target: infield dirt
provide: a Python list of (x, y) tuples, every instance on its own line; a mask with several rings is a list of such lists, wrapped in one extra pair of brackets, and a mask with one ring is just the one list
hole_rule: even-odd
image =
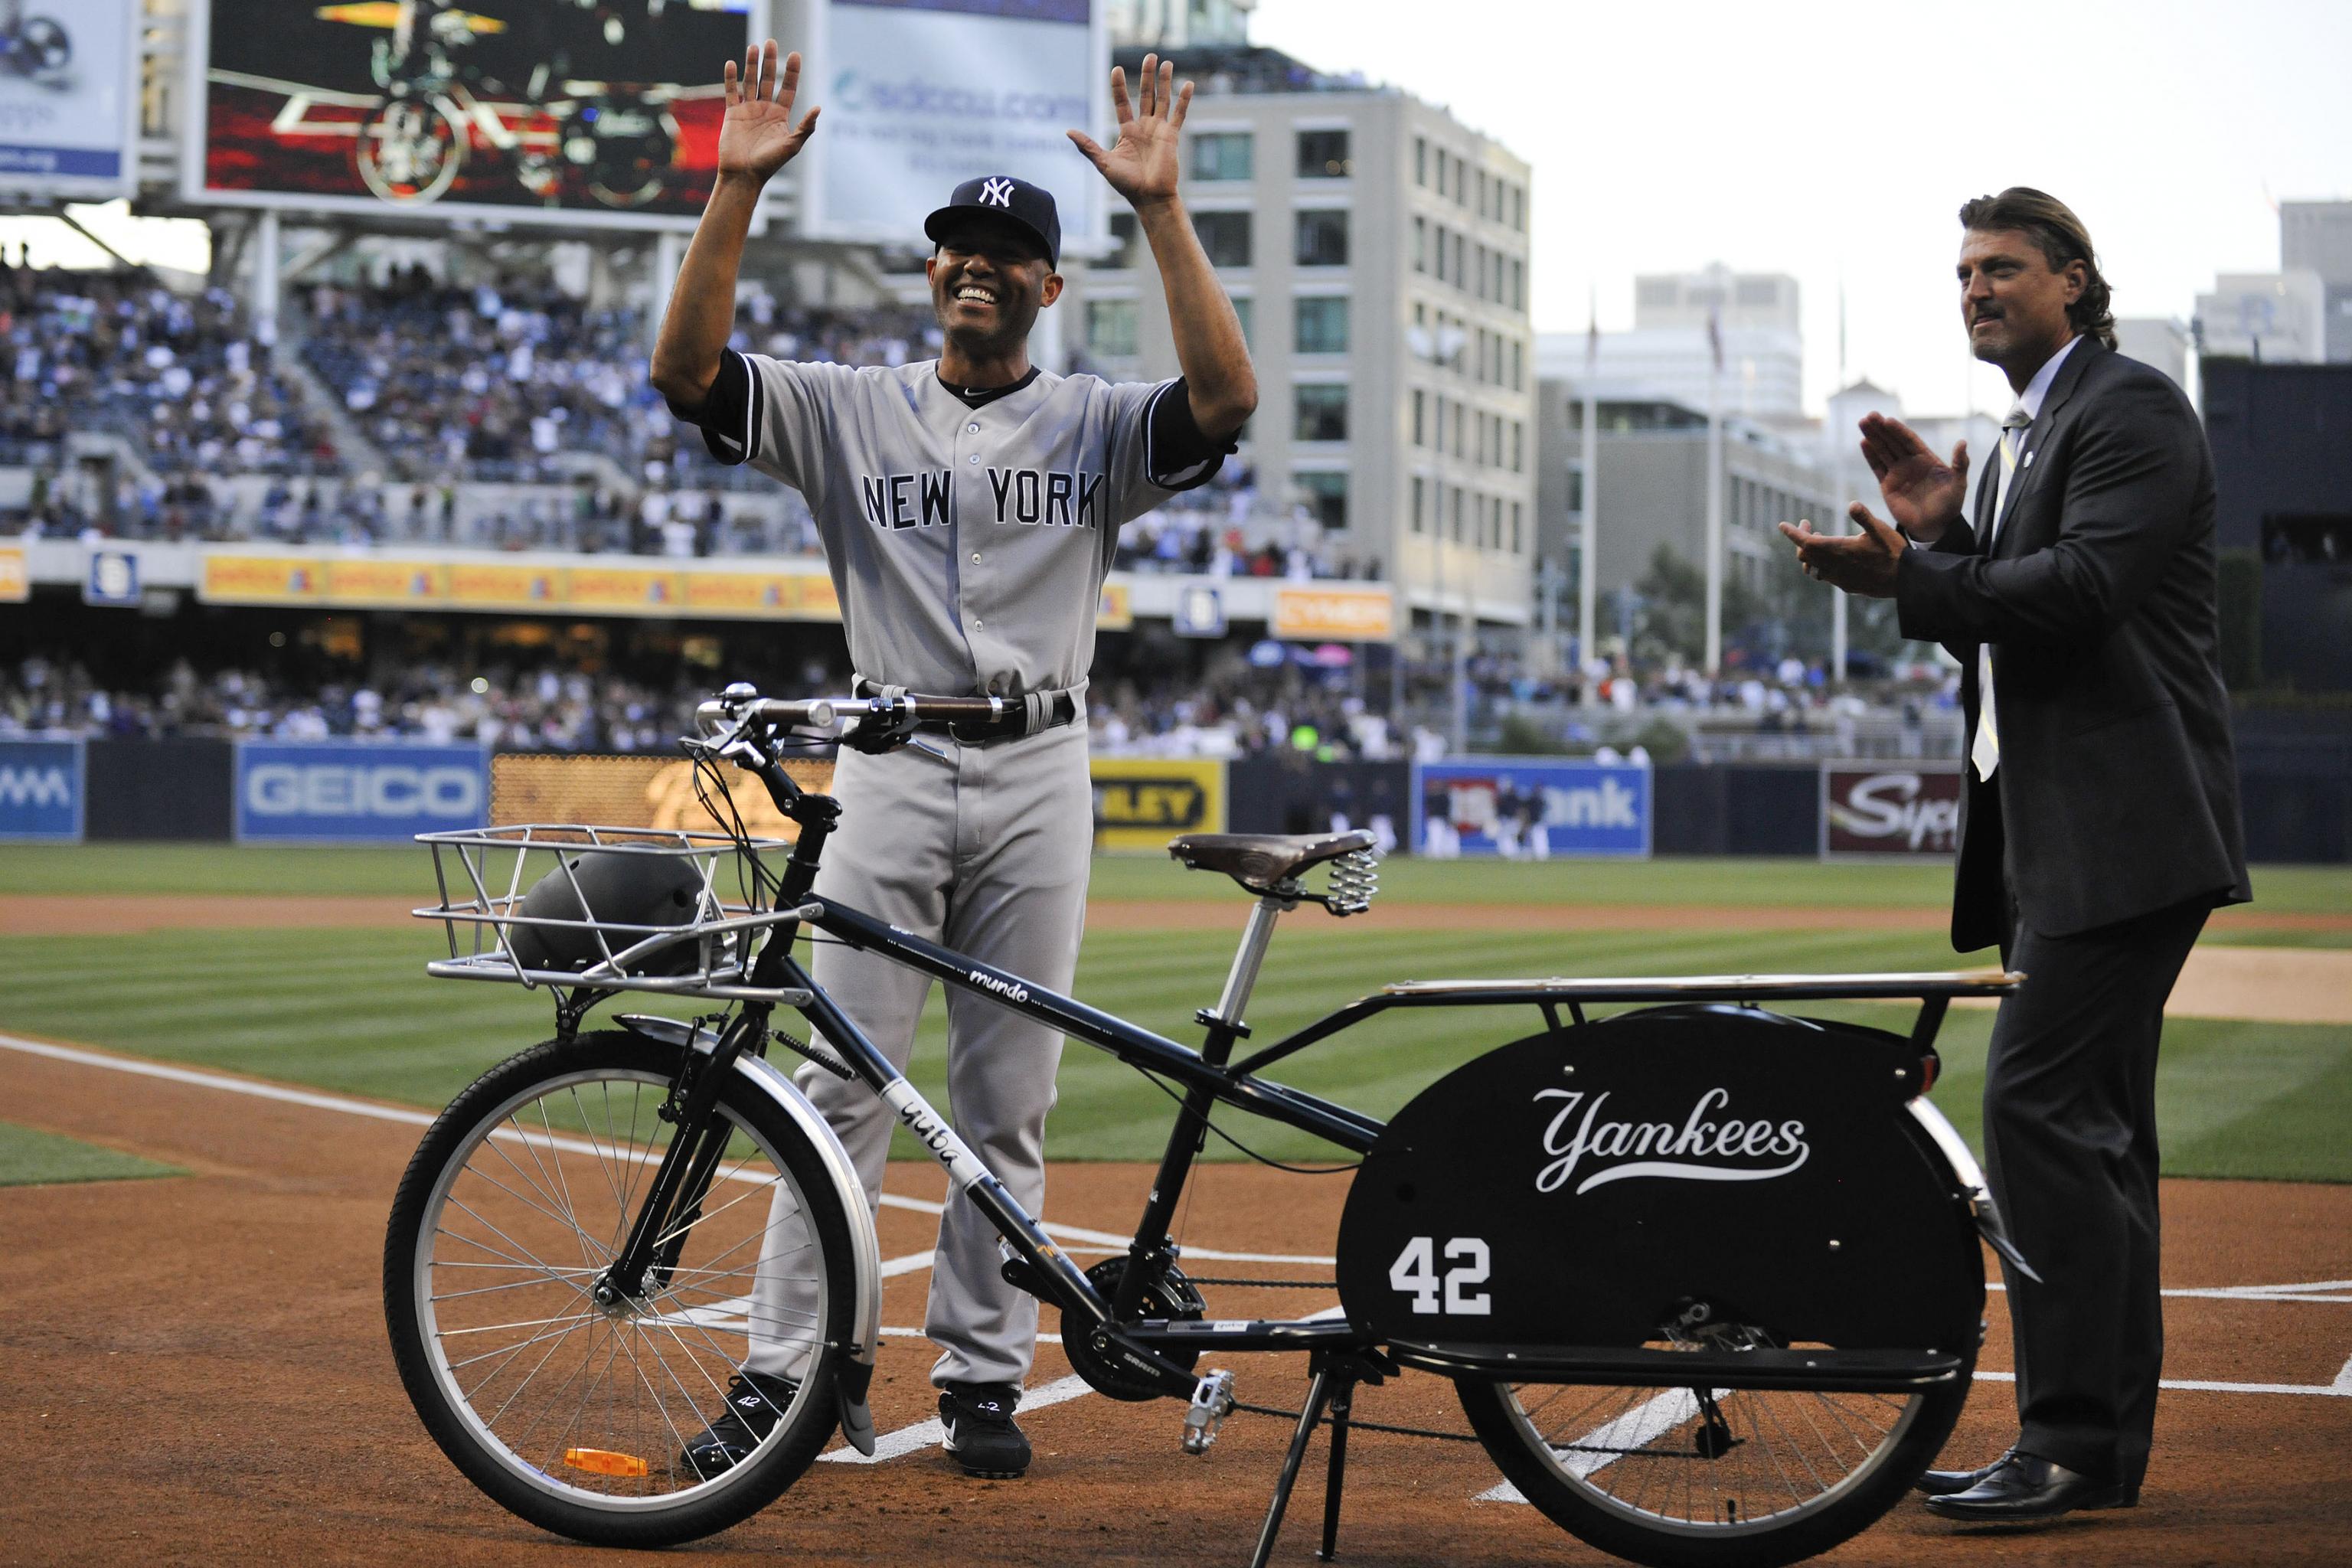
[[(404, 1400), (383, 1340), (377, 1275), (384, 1210), (417, 1129), (0, 1050), (0, 1099), (15, 1119), (184, 1167), (184, 1179), (15, 1190), (0, 1196), (11, 1265), (0, 1277), (0, 1424), (10, 1434), (12, 1481), (0, 1496), (0, 1563), (571, 1563), (589, 1554), (514, 1521), (475, 1492), (428, 1442)], [(674, 1557), (701, 1563), (1243, 1563), (1288, 1433), (1285, 1422), (1237, 1415), (1208, 1458), (1181, 1456), (1174, 1405), (1118, 1405), (1089, 1395), (1029, 1415), (1039, 1458), (1024, 1481), (964, 1479), (931, 1447), (880, 1466), (819, 1465), (767, 1513)], [(2159, 1411), (2158, 1456), (2141, 1507), (2020, 1535), (1954, 1531), (1908, 1505), (1824, 1561), (1857, 1564), (2339, 1564), (2352, 1558), (2352, 1396), (2169, 1391)], [(1523, 1505), (1473, 1500), (1498, 1479), (1480, 1449), (1465, 1445), (1361, 1434), (1352, 1445), (1341, 1563), (1488, 1564), (1606, 1562)], [(2200, 1288), (2352, 1280), (2352, 1188), (2178, 1181), (2167, 1184), (2168, 1286)], [(2322, 1388), (2339, 1381), (2352, 1349), (2352, 1298), (2314, 1301), (2179, 1297), (2168, 1301), (2168, 1377)], [(1345, 1182), (1214, 1165), (1200, 1172), (1189, 1233), (1202, 1246), (1310, 1254), (1328, 1250)], [(1149, 1173), (1125, 1165), (1057, 1165), (1047, 1206), (1055, 1220), (1113, 1231), (1130, 1226)], [(873, 1405), (885, 1433), (930, 1415), (928, 1347), (902, 1337), (886, 1344)], [(1360, 1418), (1464, 1428), (1447, 1387), (1411, 1375), (1359, 1398)], [(2010, 1384), (1982, 1381), (1948, 1454), (1958, 1463), (1989, 1458), (2012, 1429)], [(1304, 1384), (1294, 1361), (1234, 1357), (1244, 1399), (1289, 1405)], [(1310, 1563), (1319, 1510), (1319, 1440), (1276, 1562)], [(1317, 1291), (1222, 1291), (1214, 1311), (1301, 1312), (1328, 1304)], [(933, 1221), (886, 1207), (880, 1223), (886, 1258), (929, 1247)], [(927, 1275), (889, 1281), (885, 1323), (919, 1325)], [(893, 1166), (891, 1190), (936, 1200), (940, 1179), (928, 1167)], [(2006, 1326), (1996, 1294), (1984, 1368), (2007, 1369)], [(1067, 1364), (1045, 1345), (1034, 1382), (1063, 1377)]]

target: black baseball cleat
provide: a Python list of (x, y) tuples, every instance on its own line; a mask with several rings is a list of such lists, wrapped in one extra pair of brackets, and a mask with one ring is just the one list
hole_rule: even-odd
[(1017, 1479), (1024, 1474), (1033, 1458), (1030, 1443), (1012, 1417), (1021, 1392), (1014, 1385), (950, 1383), (940, 1392), (938, 1408), (945, 1428), (943, 1447), (967, 1474), (985, 1479)]
[(2026, 1523), (2054, 1518), (2073, 1511), (2133, 1508), (2138, 1503), (2138, 1486), (2103, 1479), (2074, 1471), (2052, 1461), (2011, 1450), (1976, 1484), (1961, 1491), (1927, 1497), (1924, 1507), (1940, 1518), (1976, 1523)]
[(681, 1469), (703, 1480), (711, 1479), (740, 1464), (772, 1430), (798, 1394), (799, 1383), (783, 1377), (747, 1371), (730, 1377), (727, 1389), (727, 1410), (686, 1446), (681, 1456)]
[(2013, 1451), (2013, 1447), (1988, 1464), (1974, 1470), (1927, 1470), (1914, 1482), (1913, 1490), (1928, 1496), (1945, 1496), (1965, 1491), (1980, 1483), (2009, 1460)]

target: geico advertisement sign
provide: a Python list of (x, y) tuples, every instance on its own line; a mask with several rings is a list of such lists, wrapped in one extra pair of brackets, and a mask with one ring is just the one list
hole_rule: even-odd
[(257, 742), (241, 743), (237, 752), (236, 829), (239, 839), (363, 840), (397, 841), (417, 832), (482, 826), (487, 792), (486, 755), (478, 747)]
[(1822, 847), (1824, 857), (1949, 856), (1957, 847), (1962, 784), (1958, 764), (1914, 763), (1900, 765), (1829, 762), (1822, 766)]

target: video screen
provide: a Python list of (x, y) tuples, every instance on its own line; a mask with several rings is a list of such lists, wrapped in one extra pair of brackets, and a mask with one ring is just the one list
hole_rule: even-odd
[(201, 156), (203, 195), (264, 205), (397, 210), (504, 209), (514, 217), (604, 214), (607, 221), (693, 219), (711, 191), (723, 98), (720, 69), (747, 46), (745, 0), (212, 0)]

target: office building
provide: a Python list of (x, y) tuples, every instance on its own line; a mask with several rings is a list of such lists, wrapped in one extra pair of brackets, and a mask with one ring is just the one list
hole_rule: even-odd
[[(1803, 358), (1798, 281), (1787, 275), (1734, 273), (1719, 263), (1696, 273), (1641, 275), (1635, 279), (1635, 321), (1633, 330), (1601, 333), (1594, 374), (1605, 383), (1704, 411), (1714, 395), (1724, 412), (1767, 422), (1801, 418)], [(1586, 333), (1548, 333), (1539, 338), (1537, 351), (1540, 374), (1575, 378), (1585, 374), (1589, 344)], [(1722, 362), (1718, 377), (1711, 321), (1721, 342)]]
[(2203, 355), (2247, 359), (2268, 363), (2321, 363), (2326, 357), (2326, 288), (2319, 272), (2296, 268), (2277, 273), (2217, 275), (2214, 290), (2197, 296), (2196, 329)]
[(2118, 318), (2115, 324), (2117, 352), (2160, 370), (2177, 384), (2187, 390), (2190, 333), (2185, 324), (2168, 318)]
[[(1181, 63), (1198, 86), (1185, 128), (1184, 197), (1204, 247), (1242, 316), (1261, 394), (1241, 452), (1255, 479), (1245, 532), (1311, 527), (1324, 553), (1394, 580), (1411, 610), (1522, 625), (1528, 619), (1535, 542), (1534, 353), (1528, 309), (1529, 166), (1505, 147), (1405, 92), (1319, 73), (1275, 50), (1242, 46), (1188, 48)], [(1130, 213), (1114, 218), (1115, 253), (1071, 271), (1072, 347), (1107, 375), (1153, 378), (1178, 373), (1161, 284)], [(1124, 44), (1116, 57), (1132, 71), (1142, 49)]]
[(2283, 270), (2315, 272), (2322, 280), (2325, 315), (2324, 358), (2330, 363), (2352, 362), (2352, 201), (2289, 201), (2281, 204), (2281, 260)]

